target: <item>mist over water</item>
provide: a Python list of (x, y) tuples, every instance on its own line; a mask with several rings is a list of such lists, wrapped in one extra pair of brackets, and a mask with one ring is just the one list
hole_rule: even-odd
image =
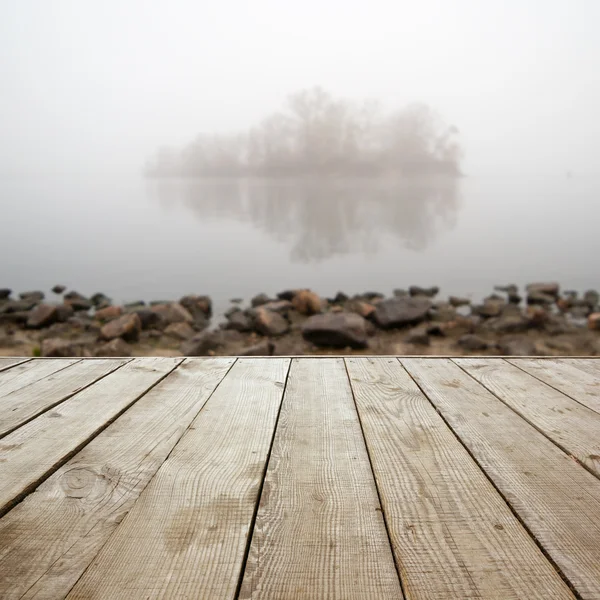
[[(365, 4), (310, 1), (296, 5), (259, 0), (250, 4), (234, 0), (207, 8), (186, 0), (105, 2), (93, 9), (85, 2), (25, 0), (0, 6), (0, 283), (17, 291), (63, 283), (87, 295), (100, 290), (118, 300), (174, 298), (189, 292), (210, 293), (220, 311), (231, 298), (308, 286), (323, 294), (372, 290), (387, 293), (410, 284), (439, 285), (444, 293), (486, 295), (493, 284), (551, 279), (576, 289), (600, 288), (598, 223), (600, 219), (600, 119), (600, 81), (597, 76), (599, 4), (590, 0), (481, 3), (473, 1), (401, 3), (379, 0)], [(400, 128), (403, 152), (392, 153), (391, 123), (407, 124), (405, 107), (425, 102), (443, 121), (437, 140), (454, 126), (458, 146), (447, 144), (436, 158), (459, 164), (464, 177), (444, 176), (423, 159), (422, 146), (407, 139), (411, 128)], [(291, 93), (320, 84), (332, 93), (336, 109), (310, 144), (279, 113)], [(145, 180), (143, 166), (165, 144), (185, 152), (185, 168), (167, 172), (168, 178)], [(371, 119), (372, 129), (358, 127), (364, 98), (374, 98), (394, 120)], [(376, 144), (353, 145), (360, 131), (375, 131)], [(402, 156), (402, 168), (389, 169), (389, 158)], [(216, 177), (226, 165), (236, 177)]]

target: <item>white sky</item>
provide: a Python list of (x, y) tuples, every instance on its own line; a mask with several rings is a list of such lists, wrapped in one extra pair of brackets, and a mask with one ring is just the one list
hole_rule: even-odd
[(161, 143), (183, 144), (200, 131), (233, 131), (247, 127), (280, 106), (289, 93), (318, 84), (337, 95), (353, 99), (376, 98), (392, 109), (414, 101), (426, 102), (459, 128), (466, 151), (466, 172), (486, 170), (593, 171), (598, 167), (600, 87), (600, 2), (596, 0), (442, 0), (286, 0), (225, 0), (207, 2), (177, 0), (0, 0), (0, 173), (136, 171)]

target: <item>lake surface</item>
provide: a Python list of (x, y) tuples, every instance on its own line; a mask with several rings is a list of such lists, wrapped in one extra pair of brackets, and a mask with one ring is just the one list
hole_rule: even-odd
[(433, 178), (370, 182), (364, 181), (212, 181), (146, 180), (141, 177), (10, 179), (0, 180), (0, 287), (47, 290), (58, 282), (88, 295), (101, 290), (118, 301), (173, 299), (190, 292), (211, 294), (219, 313), (232, 297), (248, 298), (259, 292), (275, 293), (286, 288), (309, 287), (324, 295), (377, 291), (385, 293), (414, 284), (441, 286), (443, 294), (471, 295), (474, 299), (489, 293), (494, 284), (557, 280), (565, 287), (577, 289), (600, 288), (600, 179), (561, 174), (510, 177), (476, 174), (457, 180)]

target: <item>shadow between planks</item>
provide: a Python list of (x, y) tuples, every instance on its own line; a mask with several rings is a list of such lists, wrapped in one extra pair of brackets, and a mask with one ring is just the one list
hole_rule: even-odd
[[(593, 519), (600, 509), (598, 466), (595, 457), (597, 413), (517, 366), (495, 357), (439, 359), (439, 369), (428, 357), (302, 357), (171, 359), (155, 375), (137, 374), (142, 389), (102, 413), (103, 423), (60, 451), (23, 491), (23, 499), (0, 520), (0, 598), (436, 598), (600, 598), (600, 532)], [(0, 451), (11, 435), (47, 443), (43, 428), (33, 427), (45, 412), (0, 440)], [(93, 399), (95, 384), (53, 406), (52, 411), (75, 408), (79, 393)], [(533, 408), (523, 400), (523, 386), (533, 386), (540, 401)], [(127, 363), (102, 378), (108, 391), (110, 379), (132, 365)], [(518, 460), (499, 434), (508, 429)], [(539, 498), (551, 490), (557, 498)]]

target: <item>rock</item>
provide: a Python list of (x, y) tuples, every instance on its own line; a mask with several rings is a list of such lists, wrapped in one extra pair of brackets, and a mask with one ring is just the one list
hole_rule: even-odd
[(163, 328), (168, 324), (165, 320), (160, 314), (149, 309), (143, 308), (134, 311), (128, 314), (136, 314), (140, 320), (141, 324), (143, 330), (154, 329), (159, 329)]
[(57, 312), (57, 322), (63, 323), (69, 320), (74, 314), (74, 309), (70, 305), (63, 304), (56, 306)]
[(5, 302), (0, 305), (0, 314), (23, 312), (29, 311), (37, 305), (38, 301), (34, 299), (26, 298), (27, 299), (15, 300), (9, 300)]
[(367, 321), (356, 313), (345, 312), (343, 313), (327, 313), (309, 317), (302, 326), (302, 334), (304, 339), (318, 346), (343, 348), (348, 347), (360, 349), (367, 347)]
[(137, 301), (131, 302), (124, 304), (124, 308), (130, 310), (136, 310), (146, 306), (146, 305), (145, 301), (141, 300)]
[(58, 284), (54, 286), (53, 286), (51, 290), (54, 293), (59, 295), (63, 293), (66, 289), (66, 286)]
[(262, 293), (255, 296), (251, 299), (251, 306), (253, 307), (257, 307), (273, 301), (267, 294)]
[(348, 301), (349, 300), (349, 296), (342, 292), (338, 292), (334, 298), (330, 300), (332, 304), (342, 304)]
[(164, 334), (177, 339), (182, 340), (187, 340), (192, 338), (196, 333), (196, 332), (189, 323), (185, 322), (179, 322), (175, 323), (172, 323), (165, 328)]
[(393, 295), (396, 297), (405, 297), (409, 295), (409, 293), (408, 291), (404, 289), (397, 288), (393, 290)]
[(64, 303), (72, 307), (76, 311), (86, 311), (92, 308), (93, 304), (89, 299), (75, 291), (71, 291), (63, 296)]
[(556, 298), (559, 294), (560, 288), (559, 284), (554, 282), (549, 283), (533, 283), (526, 286), (526, 290), (528, 295), (533, 294), (539, 294), (537, 293), (546, 294), (552, 296)]
[(462, 348), (466, 350), (473, 351), (478, 351), (487, 350), (489, 346), (488, 342), (482, 338), (476, 335), (472, 334), (467, 334), (462, 336), (458, 339), (457, 344)]
[(589, 290), (584, 293), (583, 301), (590, 309), (594, 309), (600, 302), (600, 296), (597, 291), (593, 290)]
[(181, 298), (179, 304), (185, 308), (191, 314), (195, 321), (202, 323), (211, 318), (212, 314), (212, 301), (210, 297), (205, 295), (189, 295)]
[(299, 290), (286, 290), (277, 294), (277, 298), (281, 300), (292, 301), (295, 296)]
[(484, 318), (490, 318), (499, 316), (505, 307), (506, 303), (503, 299), (495, 298), (486, 298), (483, 304), (477, 305), (472, 305), (472, 313), (480, 316)]
[(293, 297), (292, 304), (295, 310), (304, 315), (312, 315), (320, 313), (322, 309), (322, 302), (320, 297), (315, 293), (309, 290), (301, 290)]
[(410, 296), (422, 296), (431, 298), (435, 296), (439, 293), (439, 287), (435, 286), (427, 288), (423, 288), (418, 286), (409, 286), (409, 292)]
[(536, 355), (536, 348), (534, 343), (530, 340), (526, 338), (514, 338), (516, 339), (502, 340), (498, 345), (499, 351), (501, 355), (522, 356), (531, 356)]
[(366, 300), (370, 303), (376, 301), (384, 299), (384, 295), (378, 292), (376, 292), (368, 291), (359, 296), (358, 299)]
[(25, 324), (29, 318), (29, 311), (14, 311), (16, 312), (2, 313), (0, 311), (0, 324), (6, 324), (4, 323), (13, 324)]
[(588, 320), (588, 329), (596, 331), (600, 331), (600, 313), (593, 313), (589, 315)]
[(509, 293), (508, 295), (508, 299), (509, 303), (516, 305), (519, 305), (522, 301), (522, 297), (517, 293)]
[(572, 317), (576, 319), (586, 319), (590, 314), (590, 308), (586, 306), (573, 306), (569, 312)]
[(509, 295), (514, 295), (518, 293), (518, 288), (519, 287), (514, 284), (511, 284), (507, 285), (496, 285), (494, 286), (494, 290), (507, 293)]
[(253, 330), (253, 323), (252, 318), (243, 312), (238, 310), (238, 311), (228, 316), (228, 320), (225, 326), (226, 329), (230, 329), (242, 332), (249, 331)]
[(89, 357), (93, 355), (92, 349), (95, 343), (95, 339), (90, 337), (83, 337), (83, 338), (72, 340), (65, 340), (58, 338), (50, 338), (42, 340), (40, 351), (42, 357)]
[(231, 338), (228, 334), (237, 334), (239, 337), (239, 333), (232, 331), (228, 332), (223, 330), (217, 330), (215, 331), (204, 331), (196, 334), (195, 336), (181, 344), (180, 349), (183, 355), (188, 356), (204, 356), (213, 355), (222, 350)]
[(20, 299), (25, 300), (29, 300), (33, 301), (37, 303), (42, 301), (45, 296), (43, 292), (39, 291), (28, 291), (19, 294)]
[(416, 324), (425, 320), (432, 303), (428, 299), (421, 297), (396, 297), (380, 302), (377, 306), (373, 316), (375, 321), (378, 326), (385, 329), (403, 327), (409, 325)]
[(0, 300), (5, 300), (9, 298), (12, 292), (12, 290), (8, 288), (0, 288)]
[(117, 318), (122, 315), (123, 311), (122, 307), (118, 306), (109, 306), (95, 311), (95, 318), (101, 321), (108, 321)]
[(130, 342), (134, 342), (138, 340), (142, 327), (141, 321), (138, 315), (134, 313), (126, 314), (105, 324), (100, 330), (100, 334), (103, 339), (110, 340), (119, 337)]
[(234, 314), (242, 312), (242, 309), (238, 306), (231, 306), (224, 314), (225, 318), (229, 319)]
[(523, 332), (529, 329), (532, 325), (529, 319), (520, 314), (518, 315), (503, 315), (487, 320), (483, 326), (486, 329), (498, 333), (512, 333)]
[(235, 298), (230, 299), (230, 302), (234, 304), (242, 304), (244, 299), (237, 297)]
[(30, 313), (27, 322), (27, 328), (38, 328), (47, 327), (58, 321), (58, 312), (56, 306), (45, 304), (38, 304)]
[[(263, 308), (270, 311), (275, 312), (282, 314), (287, 314), (293, 307), (292, 301), (282, 300), (277, 301), (273, 301), (256, 308)], [(254, 317), (254, 309), (250, 309), (250, 314)]]
[(456, 308), (456, 307), (467, 306), (471, 304), (471, 303), (470, 299), (464, 297), (450, 296), (449, 299), (449, 303)]
[(273, 356), (275, 349), (275, 345), (273, 342), (265, 340), (265, 341), (250, 347), (246, 349), (239, 354), (242, 356)]
[(120, 338), (116, 338), (99, 346), (94, 352), (94, 356), (99, 357), (128, 357), (132, 356), (132, 350), (130, 345)]
[(457, 316), (457, 313), (455, 309), (451, 304), (442, 302), (435, 305), (430, 309), (429, 314), (432, 321), (441, 322), (447, 322), (455, 320)]
[(410, 344), (415, 345), (430, 346), (430, 339), (426, 331), (414, 331), (409, 334), (404, 340), (404, 342)]
[(254, 330), (263, 335), (273, 337), (282, 335), (289, 331), (289, 324), (287, 320), (278, 313), (267, 309), (264, 306), (253, 309), (254, 313), (254, 317), (253, 324)]
[(172, 323), (181, 322), (187, 322), (193, 324), (195, 320), (191, 313), (182, 305), (179, 303), (173, 302), (171, 303), (153, 305), (150, 310), (160, 316), (167, 325)]
[(542, 292), (535, 291), (533, 292), (529, 292), (527, 296), (527, 303), (530, 305), (538, 304), (549, 305), (553, 304), (557, 300), (556, 296)]
[[(348, 304), (347, 309), (352, 312), (359, 314), (362, 318), (368, 318), (372, 316), (376, 309), (375, 306), (367, 302), (359, 300), (353, 300)], [(340, 306), (339, 309), (343, 310)]]

